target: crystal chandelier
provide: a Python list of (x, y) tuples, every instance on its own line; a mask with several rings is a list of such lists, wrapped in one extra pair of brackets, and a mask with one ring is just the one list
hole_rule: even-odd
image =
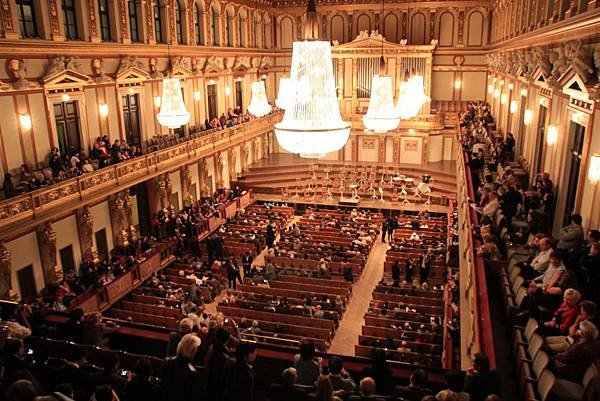
[(170, 48), (169, 51), (169, 58), (168, 75), (163, 80), (160, 110), (157, 116), (159, 124), (168, 128), (175, 129), (180, 127), (188, 123), (190, 119), (190, 114), (186, 109), (182, 94), (180, 82), (178, 78), (173, 77), (173, 71), (170, 56)]
[[(424, 87), (423, 76), (414, 74), (407, 78), (401, 85), (400, 93), (396, 107), (402, 119), (408, 119), (416, 117), (424, 103), (428, 101), (429, 99), (424, 91)], [(410, 75), (407, 71), (406, 76)]]
[(248, 111), (253, 115), (257, 117), (261, 117), (268, 114), (271, 110), (271, 107), (267, 100), (264, 82), (261, 80), (252, 82), (251, 90), (251, 99), (250, 103), (248, 107)]
[(289, 77), (282, 77), (279, 81), (278, 95), (275, 101), (277, 107), (284, 110), (288, 108), (291, 98), (290, 94), (292, 90), (292, 83)]
[[(363, 118), (363, 123), (366, 129), (374, 131), (378, 133), (383, 133), (398, 127), (400, 120), (400, 115), (393, 102), (392, 87), (392, 81), (390, 76), (385, 76), (385, 60), (383, 54), (383, 37), (382, 35), (381, 42), (380, 75), (376, 75), (372, 76), (371, 93), (368, 109), (366, 114)], [(382, 0), (382, 10), (381, 15), (384, 16), (384, 1)]]
[(290, 77), (293, 86), (290, 99), (284, 114), (282, 122), (275, 124), (275, 131), (278, 142), (287, 151), (298, 154), (302, 157), (309, 158), (317, 158), (340, 149), (345, 145), (349, 137), (351, 124), (342, 120), (338, 106), (331, 57), (331, 47), (329, 42), (317, 40), (319, 28), (314, 0), (309, 0), (307, 9), (305, 25), (305, 40), (293, 43), (292, 63)]

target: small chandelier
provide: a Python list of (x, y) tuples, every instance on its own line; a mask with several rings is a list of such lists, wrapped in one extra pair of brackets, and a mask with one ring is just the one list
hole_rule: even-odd
[[(424, 89), (423, 76), (412, 73), (415, 75), (412, 75), (405, 80), (401, 85), (400, 95), (398, 99), (398, 102), (396, 107), (402, 119), (408, 119), (416, 117), (423, 104), (430, 99), (425, 94)], [(409, 75), (408, 70), (405, 76)]]
[(171, 129), (176, 129), (188, 123), (190, 119), (190, 114), (186, 109), (181, 90), (181, 85), (178, 78), (173, 77), (173, 70), (169, 54), (168, 76), (163, 79), (161, 102), (160, 105), (160, 110), (157, 116), (159, 124)]
[(251, 101), (248, 107), (248, 111), (253, 115), (257, 117), (261, 117), (268, 114), (271, 110), (271, 107), (267, 100), (264, 83), (261, 79), (256, 81), (252, 82), (251, 91)]
[(275, 101), (277, 107), (284, 110), (288, 108), (291, 100), (290, 94), (292, 90), (292, 81), (287, 77), (282, 77), (279, 81), (278, 95)]
[(314, 0), (308, 0), (305, 24), (305, 40), (293, 43), (292, 63), (290, 77), (292, 84), (292, 96), (286, 109), (282, 122), (275, 124), (275, 131), (278, 142), (286, 150), (306, 158), (317, 158), (340, 149), (347, 143), (349, 137), (351, 124), (342, 120), (337, 100), (333, 71), (330, 42), (317, 40), (319, 27)]

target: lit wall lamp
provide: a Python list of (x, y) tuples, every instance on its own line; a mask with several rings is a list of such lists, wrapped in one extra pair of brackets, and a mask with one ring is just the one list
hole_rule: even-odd
[(226, 86), (225, 89), (225, 95), (228, 96), (231, 94), (231, 88), (228, 86)]
[(63, 102), (66, 102), (70, 100), (70, 96), (69, 95), (65, 93), (66, 94), (63, 94), (61, 98)]
[(501, 96), (500, 100), (501, 104), (505, 104), (507, 100), (507, 94), (505, 93), (504, 92)]
[(528, 89), (524, 88), (522, 88), (520, 92), (521, 96), (527, 97), (528, 95)]
[(415, 135), (415, 130), (412, 128), (408, 129), (409, 136), (410, 135)]
[(454, 85), (455, 89), (460, 89), (462, 84), (461, 80), (455, 80)]
[(20, 114), (19, 117), (21, 127), (26, 131), (30, 131), (32, 127), (32, 120), (30, 115), (28, 114)]
[(498, 78), (496, 77), (493, 78), (493, 83), (496, 83)]
[(128, 89), (128, 93), (131, 95), (135, 94), (136, 93), (136, 89), (132, 87), (131, 87)]
[(509, 83), (508, 88), (510, 90), (512, 90), (514, 88), (514, 84), (513, 83)]
[(196, 101), (200, 101), (201, 97), (201, 92), (199, 91), (195, 91), (194, 94), (194, 100)]
[(558, 128), (554, 125), (550, 125), (548, 126), (547, 135), (547, 143), (548, 145), (552, 145), (556, 143), (558, 138)]
[(511, 114), (513, 114), (517, 111), (518, 105), (516, 100), (512, 100), (510, 103), (510, 107), (509, 109)]
[(495, 89), (493, 93), (493, 97), (496, 98), (498, 98), (500, 96), (500, 92), (499, 89)]
[(523, 121), (526, 126), (527, 126), (532, 123), (533, 118), (533, 114), (532, 110), (528, 109), (526, 109), (524, 113), (524, 119)]
[(264, 73), (261, 77), (261, 79), (267, 79), (267, 75), (265, 74)]
[(600, 154), (593, 154), (591, 157), (590, 161), (590, 165), (588, 171), (588, 178), (592, 184), (597, 184), (600, 180)]
[(211, 79), (208, 81), (209, 86), (210, 85), (214, 85), (215, 84), (215, 80)]
[(504, 80), (500, 80), (499, 83), (500, 86), (503, 86), (505, 82)]
[(154, 104), (155, 107), (158, 108), (161, 106), (161, 96), (155, 96), (153, 100)]
[(487, 90), (488, 94), (492, 94), (494, 90), (493, 87), (492, 83), (491, 85), (490, 83), (487, 88)]
[(98, 108), (100, 116), (105, 118), (106, 117), (108, 116), (109, 112), (108, 105), (104, 103), (100, 103), (99, 105), (98, 103)]

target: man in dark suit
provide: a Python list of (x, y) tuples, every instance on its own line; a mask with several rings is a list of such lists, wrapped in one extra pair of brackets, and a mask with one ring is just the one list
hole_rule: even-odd
[(422, 369), (416, 369), (412, 374), (410, 378), (408, 386), (396, 386), (394, 392), (394, 397), (398, 398), (399, 397), (408, 401), (420, 401), (424, 396), (432, 394), (432, 391), (428, 388), (427, 381), (427, 376), (426, 372)]
[(282, 374), (282, 384), (276, 383), (272, 383), (269, 390), (269, 400), (274, 401), (306, 401), (308, 396), (307, 392), (296, 384), (297, 382), (297, 372), (295, 368), (291, 367), (284, 370)]

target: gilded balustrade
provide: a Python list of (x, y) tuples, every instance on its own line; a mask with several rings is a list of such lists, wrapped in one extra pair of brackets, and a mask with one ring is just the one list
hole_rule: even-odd
[(47, 217), (59, 212), (64, 212), (63, 206), (70, 201), (84, 201), (101, 194), (107, 196), (130, 185), (150, 179), (159, 174), (177, 169), (186, 164), (197, 162), (200, 158), (209, 156), (218, 151), (222, 151), (264, 134), (272, 130), (274, 124), (281, 120), (282, 113), (278, 112), (244, 124), (213, 132), (209, 134), (111, 166), (34, 191), (11, 198), (0, 202), (0, 237), (7, 237), (11, 235), (7, 227), (43, 216)]

